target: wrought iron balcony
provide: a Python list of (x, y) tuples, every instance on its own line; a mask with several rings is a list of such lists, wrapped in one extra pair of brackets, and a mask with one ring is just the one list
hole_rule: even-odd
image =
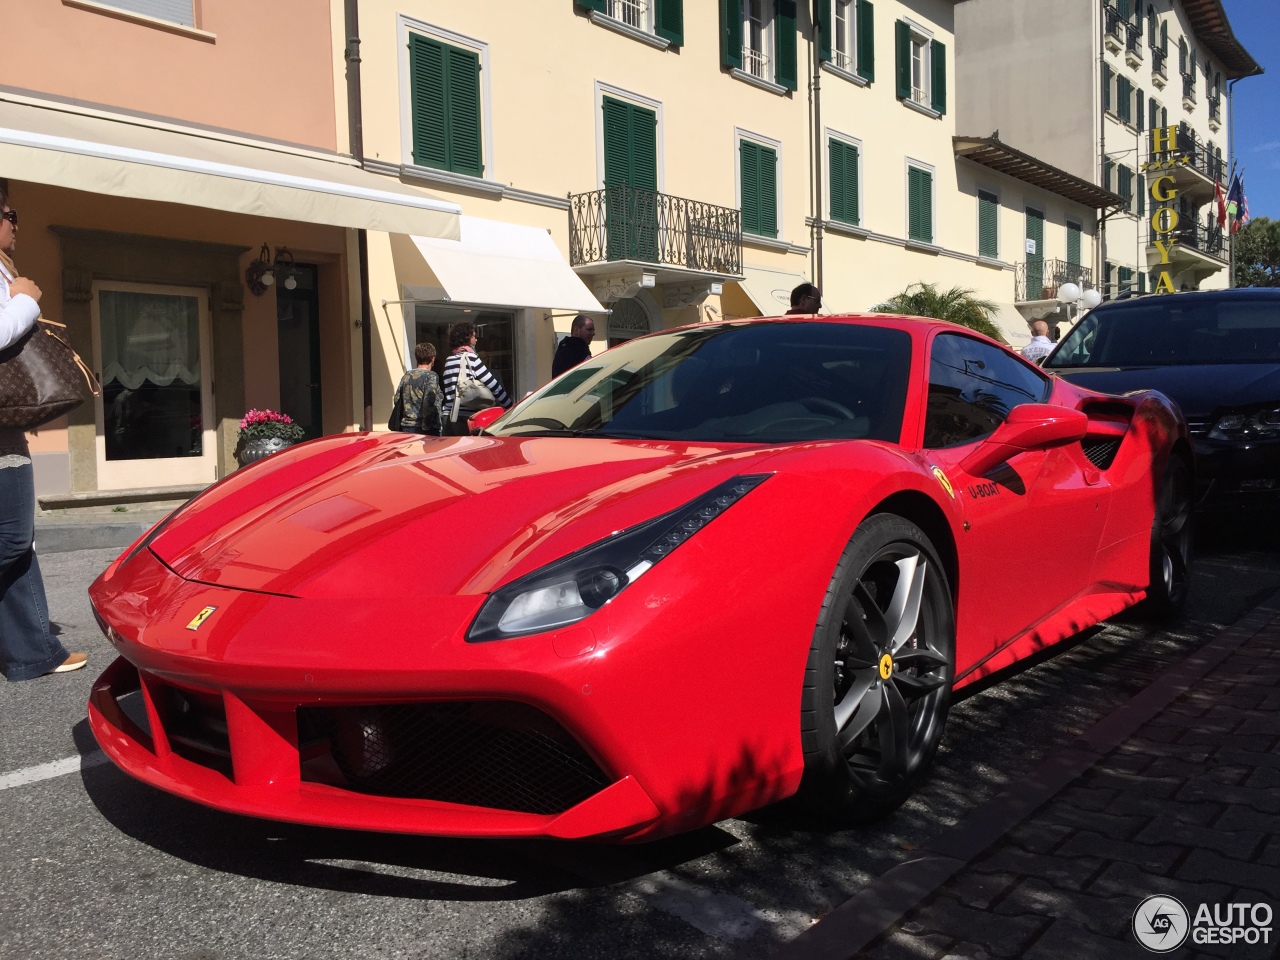
[(1093, 276), (1091, 267), (1056, 259), (1050, 260), (1035, 259), (1016, 264), (1015, 287), (1015, 302), (1057, 299), (1059, 286), (1070, 281), (1084, 288), (1093, 286)]
[[(1184, 122), (1178, 125), (1176, 151), (1162, 151), (1151, 155), (1152, 164), (1158, 165), (1172, 162), (1169, 167), (1178, 166), (1190, 167), (1212, 182), (1225, 180), (1225, 162), (1211, 145), (1199, 137), (1189, 125)], [(1186, 158), (1185, 164), (1180, 162), (1182, 158)]]
[(742, 258), (741, 211), (624, 185), (569, 196), (570, 262), (574, 267), (623, 259), (729, 276), (741, 275)]
[(1116, 44), (1117, 48), (1123, 46), (1125, 42), (1125, 22), (1116, 7), (1108, 5), (1104, 7), (1105, 36)]
[(1125, 43), (1127, 56), (1132, 56), (1140, 60), (1143, 56), (1142, 32), (1139, 27), (1131, 23), (1126, 23), (1127, 35)]
[(1193, 103), (1196, 101), (1196, 78), (1194, 74), (1184, 74), (1182, 78), (1183, 98)]
[(1221, 100), (1219, 96), (1212, 96), (1208, 101), (1209, 117), (1211, 121), (1221, 122)]
[(1162, 77), (1167, 77), (1167, 66), (1168, 52), (1166, 48), (1153, 46), (1151, 50), (1153, 73), (1157, 74)]
[(1220, 259), (1225, 259), (1225, 241), (1224, 230), (1215, 224), (1207, 224), (1192, 221), (1172, 232), (1180, 245)]

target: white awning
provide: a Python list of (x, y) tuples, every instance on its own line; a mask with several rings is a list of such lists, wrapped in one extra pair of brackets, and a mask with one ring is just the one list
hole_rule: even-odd
[(455, 303), (516, 308), (536, 308), (595, 313), (606, 311), (566, 261), (547, 230), (462, 215), (460, 240), (452, 240), (415, 236), (410, 238), (427, 269), (425, 274), (406, 261), (402, 243), (393, 237), (393, 251), (400, 247), (396, 257), (397, 279), (417, 292), (434, 288), (442, 292), (440, 299)]
[(125, 198), (170, 202), (255, 216), (396, 233), (449, 238), (458, 237), (460, 208), (452, 203), (364, 170), (348, 158), (92, 111), (82, 112), (16, 95), (0, 94), (0, 173), (11, 179)]
[(790, 307), (790, 292), (799, 284), (808, 282), (808, 278), (802, 274), (765, 268), (743, 265), (744, 280), (735, 281), (760, 312), (760, 316), (776, 316), (785, 313)]
[(991, 319), (1000, 331), (1007, 343), (1015, 350), (1019, 350), (1030, 342), (1031, 338), (1028, 320), (1024, 316), (1012, 303), (997, 302), (997, 312)]

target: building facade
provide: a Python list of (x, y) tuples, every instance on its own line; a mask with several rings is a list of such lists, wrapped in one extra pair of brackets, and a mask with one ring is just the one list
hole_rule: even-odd
[(1262, 71), (1233, 33), (1220, 0), (1048, 0), (1032, 5), (1009, 0), (964, 0), (957, 8), (957, 29), (967, 53), (959, 75), (961, 123), (999, 128), (1008, 142), (1036, 154), (1052, 156), (1067, 171), (1105, 187), (1122, 199), (1099, 220), (1100, 241), (1094, 263), (1104, 295), (1227, 287), (1229, 242), (1218, 222), (1215, 188), (1227, 189), (1229, 134), (1226, 83)]

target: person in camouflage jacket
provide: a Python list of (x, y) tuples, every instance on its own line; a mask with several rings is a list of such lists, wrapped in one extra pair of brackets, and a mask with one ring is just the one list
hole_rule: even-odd
[(432, 369), (436, 355), (436, 349), (432, 343), (418, 343), (415, 347), (416, 368), (405, 373), (398, 386), (393, 409), (400, 414), (399, 431), (439, 436), (443, 434), (443, 396), (438, 375)]

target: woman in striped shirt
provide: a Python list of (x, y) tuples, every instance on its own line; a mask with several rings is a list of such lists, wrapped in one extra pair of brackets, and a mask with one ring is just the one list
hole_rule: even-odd
[[(467, 418), (482, 409), (495, 405), (507, 408), (512, 404), (510, 398), (498, 379), (486, 366), (474, 350), (477, 335), (474, 324), (469, 321), (461, 321), (450, 326), (449, 337), (451, 352), (442, 370), (442, 383), (444, 394), (445, 435), (468, 435)], [(455, 403), (461, 363), (466, 363), (471, 375), (487, 388), (492, 395), (492, 400), (471, 400), (469, 404), (464, 397), (463, 403)]]

